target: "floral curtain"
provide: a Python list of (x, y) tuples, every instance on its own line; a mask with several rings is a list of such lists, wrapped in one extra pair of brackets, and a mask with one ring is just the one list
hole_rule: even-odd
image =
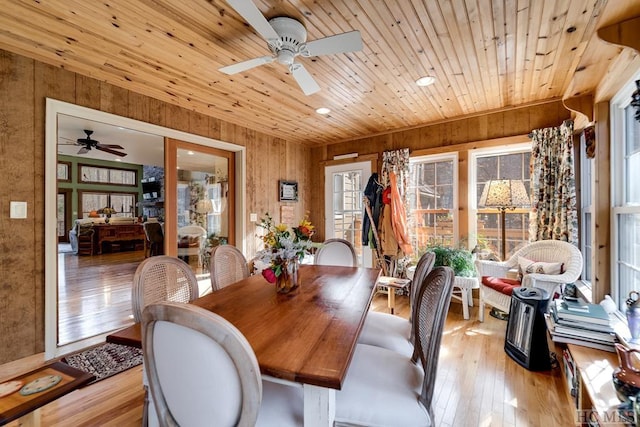
[(547, 240), (560, 240), (578, 244), (578, 235), (576, 197), (573, 148), (573, 121), (566, 121), (560, 126), (534, 130), (531, 135), (533, 140), (530, 168), (531, 176), (531, 194), (532, 208), (530, 214), (530, 241)]

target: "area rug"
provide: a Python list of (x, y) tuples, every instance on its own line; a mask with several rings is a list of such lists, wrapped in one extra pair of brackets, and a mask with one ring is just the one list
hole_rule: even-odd
[(88, 384), (91, 384), (139, 365), (143, 362), (142, 350), (138, 348), (122, 345), (110, 343), (105, 343), (97, 346), (80, 352), (65, 356), (61, 361), (77, 369), (93, 374), (96, 379)]

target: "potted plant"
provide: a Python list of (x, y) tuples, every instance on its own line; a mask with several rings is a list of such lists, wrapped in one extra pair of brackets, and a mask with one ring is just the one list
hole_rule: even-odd
[(455, 248), (433, 243), (429, 243), (423, 252), (428, 251), (435, 253), (436, 257), (434, 266), (447, 266), (452, 268), (456, 276), (463, 277), (476, 277), (476, 272), (472, 253), (468, 249), (460, 247)]
[(442, 244), (434, 243), (429, 243), (423, 250), (432, 252), (436, 254), (434, 266), (447, 266), (453, 269), (455, 276), (453, 297), (461, 301), (463, 309), (463, 317), (465, 320), (469, 319), (469, 307), (472, 303), (472, 289), (478, 287), (474, 258), (471, 251), (463, 247), (449, 247)]

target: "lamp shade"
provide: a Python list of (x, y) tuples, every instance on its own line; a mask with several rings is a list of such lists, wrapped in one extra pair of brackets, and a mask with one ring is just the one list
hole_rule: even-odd
[(213, 211), (213, 205), (211, 200), (209, 199), (201, 199), (196, 203), (195, 207), (195, 211), (200, 214), (204, 214), (209, 213)]
[(505, 208), (530, 207), (530, 201), (523, 180), (490, 180), (485, 185), (478, 204), (479, 207), (490, 208)]

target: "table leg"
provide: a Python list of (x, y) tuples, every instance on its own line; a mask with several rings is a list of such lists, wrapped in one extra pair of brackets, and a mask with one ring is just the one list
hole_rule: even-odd
[(388, 293), (388, 308), (390, 309), (390, 313), (394, 315), (395, 307), (395, 289), (391, 287), (387, 287)]
[(34, 410), (23, 416), (18, 419), (18, 425), (21, 427), (41, 427), (41, 422), (40, 407)]
[(328, 388), (305, 384), (303, 385), (304, 399), (304, 427), (328, 427), (334, 425), (335, 417), (335, 390)]

